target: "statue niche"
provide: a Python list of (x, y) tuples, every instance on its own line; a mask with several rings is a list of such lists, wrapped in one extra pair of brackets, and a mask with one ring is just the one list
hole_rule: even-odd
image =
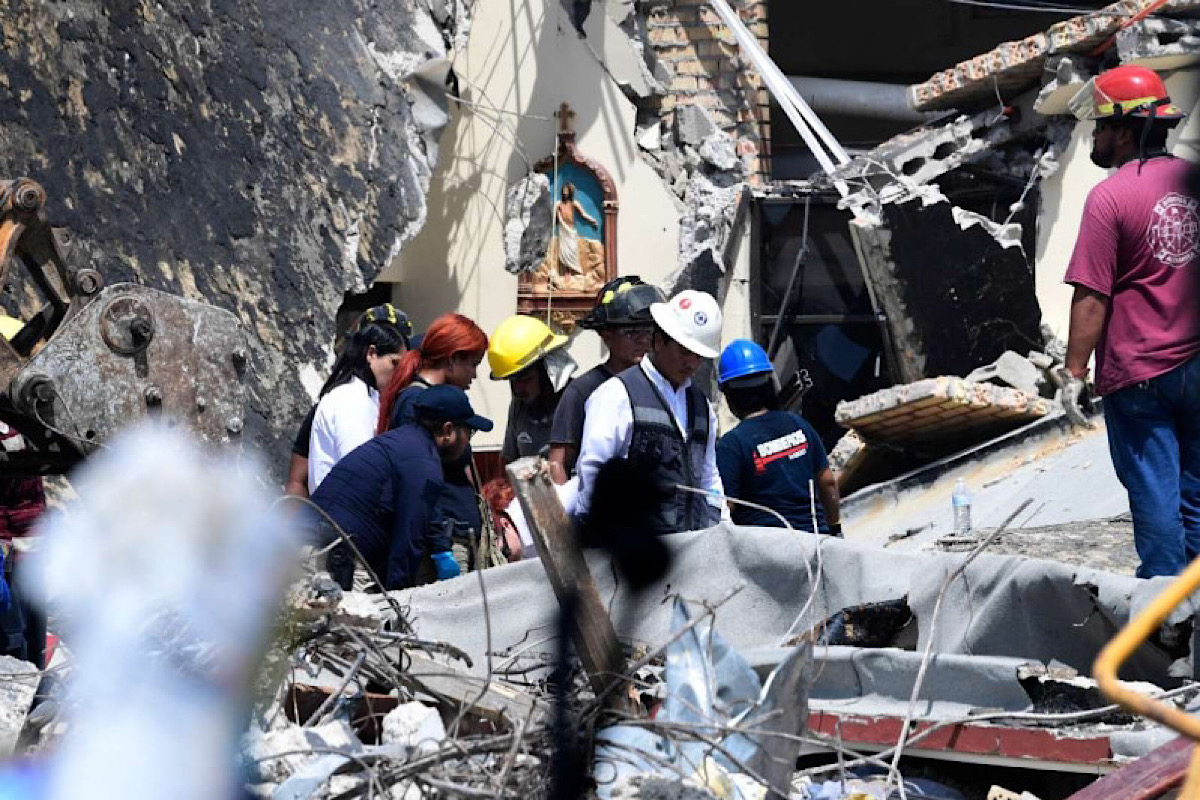
[(521, 274), (518, 286), (518, 311), (525, 313), (552, 312), (560, 324), (570, 327), (574, 320), (590, 309), (600, 288), (617, 274), (616, 259), (616, 229), (617, 197), (612, 179), (603, 167), (578, 153), (569, 124), (571, 113), (565, 104), (558, 114), (562, 128), (558, 134), (558, 155), (538, 162), (534, 170), (546, 175), (550, 182), (553, 207), (552, 233), (545, 257), (532, 271)]

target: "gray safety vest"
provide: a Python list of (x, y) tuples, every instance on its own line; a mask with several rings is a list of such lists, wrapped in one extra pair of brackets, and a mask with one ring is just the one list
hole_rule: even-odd
[(634, 366), (617, 375), (627, 391), (632, 408), (633, 428), (629, 452), (629, 461), (649, 471), (670, 498), (653, 527), (661, 534), (709, 528), (720, 520), (720, 513), (700, 494), (675, 490), (676, 484), (700, 488), (709, 431), (709, 418), (706, 398), (694, 384), (687, 388), (689, 438), (685, 441), (672, 415), (668, 404), (640, 366)]

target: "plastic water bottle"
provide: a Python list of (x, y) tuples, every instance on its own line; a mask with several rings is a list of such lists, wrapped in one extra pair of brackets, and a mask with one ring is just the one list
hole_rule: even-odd
[(960, 478), (955, 483), (952, 499), (953, 511), (953, 535), (964, 537), (969, 535), (971, 531), (971, 497), (966, 485), (965, 480)]

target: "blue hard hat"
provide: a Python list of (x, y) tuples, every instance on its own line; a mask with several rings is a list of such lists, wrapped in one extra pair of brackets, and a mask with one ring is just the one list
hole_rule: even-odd
[(773, 372), (773, 367), (764, 349), (753, 341), (746, 339), (737, 339), (726, 346), (719, 356), (718, 367), (718, 383), (722, 384), (735, 379), (758, 374)]

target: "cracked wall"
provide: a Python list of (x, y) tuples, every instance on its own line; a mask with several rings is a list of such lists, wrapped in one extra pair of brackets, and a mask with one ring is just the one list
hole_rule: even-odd
[[(611, 174), (617, 193), (617, 268), (620, 275), (636, 274), (670, 292), (691, 286), (723, 296), (729, 287), (731, 266), (749, 253), (737, 229), (758, 153), (759, 91), (731, 58), (732, 38), (700, 2), (635, 4), (626, 0), (596, 0), (580, 25), (576, 3), (559, 0), (520, 0), (513, 8), (479, 4), (473, 24), (476, 33), (455, 65), (462, 97), (441, 144), (445, 157), (431, 183), (429, 223), (383, 277), (400, 282), (395, 296), (420, 328), (441, 312), (455, 307), (490, 330), (516, 311), (517, 279), (509, 270), (538, 261), (548, 230), (550, 204), (525, 180), (536, 163), (554, 152), (559, 105), (570, 104), (577, 151), (601, 164)], [(470, 390), (476, 407), (496, 420), (504, 420), (510, 397), (507, 385), (481, 379)], [(570, 351), (585, 369), (603, 358), (598, 336), (575, 331)], [(765, 42), (765, 3), (738, 3)], [(498, 446), (504, 433), (500, 424), (494, 432), (476, 436), (482, 450)]]
[[(438, 154), (438, 135), (447, 121), (444, 92), (450, 46), (467, 38), (470, 4), (401, 0), (294, 3), (287, 0), (180, 0), (167, 4), (125, 0), (8, 1), (0, 23), (0, 177), (32, 177), (48, 189), (51, 222), (72, 229), (72, 264), (98, 268), (111, 283), (126, 279), (212, 303), (237, 313), (252, 336), (252, 379), (246, 433), (282, 471), (293, 434), (331, 360), (334, 315), (347, 291), (362, 292), (426, 221), (425, 196)], [(14, 284), (0, 302), (30, 312), (28, 291)]]

